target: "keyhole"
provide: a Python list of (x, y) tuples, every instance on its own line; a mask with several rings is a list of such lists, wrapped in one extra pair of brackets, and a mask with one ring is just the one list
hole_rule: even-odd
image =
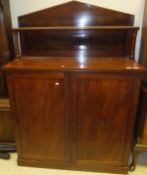
[(59, 86), (61, 84), (59, 82), (55, 82), (55, 86)]

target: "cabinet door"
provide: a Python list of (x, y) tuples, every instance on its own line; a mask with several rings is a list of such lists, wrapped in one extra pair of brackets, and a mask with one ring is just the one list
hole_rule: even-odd
[(133, 128), (138, 95), (139, 89), (140, 80), (132, 76), (126, 75), (126, 76), (114, 74), (85, 74), (79, 73), (72, 76), (72, 92), (73, 110), (72, 108), (73, 116), (73, 153), (74, 165), (77, 167), (83, 167), (87, 169), (97, 169), (100, 164), (103, 168), (106, 166), (122, 167), (121, 166), (128, 167), (128, 158), (129, 154)]
[[(64, 164), (68, 158), (67, 156), (68, 152), (67, 143), (67, 138), (65, 133), (67, 133), (67, 126), (65, 110), (65, 88), (64, 76), (61, 72), (61, 74), (40, 73), (42, 74), (32, 73), (20, 73), (8, 77), (9, 91), (11, 102), (13, 115), (15, 122), (16, 129), (19, 158), (18, 160), (20, 163), (26, 160), (39, 161), (39, 164), (35, 163), (35, 165), (41, 164), (41, 161), (49, 162), (53, 162), (61, 164)], [(47, 164), (43, 163), (43, 167)]]

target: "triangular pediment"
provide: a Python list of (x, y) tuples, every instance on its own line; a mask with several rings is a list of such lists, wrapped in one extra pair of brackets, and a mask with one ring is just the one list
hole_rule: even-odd
[(133, 15), (127, 14), (121, 12), (115, 11), (92, 5), (76, 1), (71, 1), (66, 3), (62, 4), (49, 8), (45, 9), (25, 15), (19, 17), (19, 25), (24, 27), (31, 26), (31, 27), (35, 26), (77, 26), (81, 25), (90, 26), (97, 26), (104, 25), (102, 26), (111, 25), (122, 25), (120, 26), (127, 25), (133, 25), (134, 17)]

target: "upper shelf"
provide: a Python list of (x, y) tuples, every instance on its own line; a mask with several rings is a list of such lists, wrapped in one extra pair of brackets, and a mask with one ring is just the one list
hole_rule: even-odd
[(84, 60), (85, 58), (98, 57), (110, 57), (108, 56), (117, 57), (129, 57), (130, 59), (134, 59), (135, 44), (138, 27), (133, 27), (134, 23), (134, 17), (132, 14), (128, 14), (83, 3), (76, 1), (72, 1), (39, 11), (24, 15), (18, 18), (20, 28), (13, 29), (15, 40), (16, 38), (16, 53), (17, 57), (23, 56), (36, 56), (40, 57), (45, 56), (62, 57), (60, 56), (69, 57), (79, 57)]
[[(135, 43), (138, 27), (130, 26), (86, 26), (82, 27), (74, 26), (54, 26), (52, 27), (22, 27), (13, 29), (14, 34), (20, 33), (20, 41), (21, 45), (21, 51), (17, 51), (17, 55), (28, 56), (66, 56), (68, 57), (73, 56), (77, 57), (78, 56), (84, 57), (103, 56), (122, 56), (126, 57), (127, 56), (132, 59), (134, 58)], [(18, 46), (19, 42), (15, 45), (17, 46), (17, 50), (19, 50), (20, 47)]]
[(18, 31), (25, 31), (40, 30), (123, 30), (121, 29), (126, 30), (130, 30), (130, 29), (134, 30), (138, 30), (139, 28), (140, 27), (128, 26), (86, 26), (82, 27), (72, 26), (57, 26), (53, 27), (25, 27), (15, 28), (11, 30), (15, 32), (16, 31), (20, 32)]

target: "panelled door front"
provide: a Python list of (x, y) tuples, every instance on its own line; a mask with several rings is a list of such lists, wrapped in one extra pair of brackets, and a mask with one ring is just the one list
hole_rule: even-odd
[(85, 167), (95, 169), (99, 165), (106, 166), (104, 165), (110, 166), (108, 165), (120, 167), (123, 166), (127, 167), (128, 154), (130, 149), (131, 140), (132, 132), (133, 128), (132, 127), (134, 122), (137, 99), (139, 88), (140, 80), (130, 76), (126, 76), (114, 74), (107, 74), (75, 73), (72, 77), (72, 103), (73, 131), (73, 151), (74, 165), (77, 167)]
[(9, 95), (12, 96), (13, 102), (12, 100), (13, 117), (15, 117), (16, 124), (17, 128), (16, 132), (18, 140), (18, 150), (20, 153), (19, 159), (40, 160), (38, 161), (44, 160), (61, 164), (63, 164), (67, 161), (68, 157), (68, 146), (66, 134), (68, 129), (66, 118), (65, 107), (66, 100), (65, 99), (65, 87), (64, 74), (60, 73), (24, 73), (20, 73), (15, 75), (10, 76), (8, 80), (9, 86)]

